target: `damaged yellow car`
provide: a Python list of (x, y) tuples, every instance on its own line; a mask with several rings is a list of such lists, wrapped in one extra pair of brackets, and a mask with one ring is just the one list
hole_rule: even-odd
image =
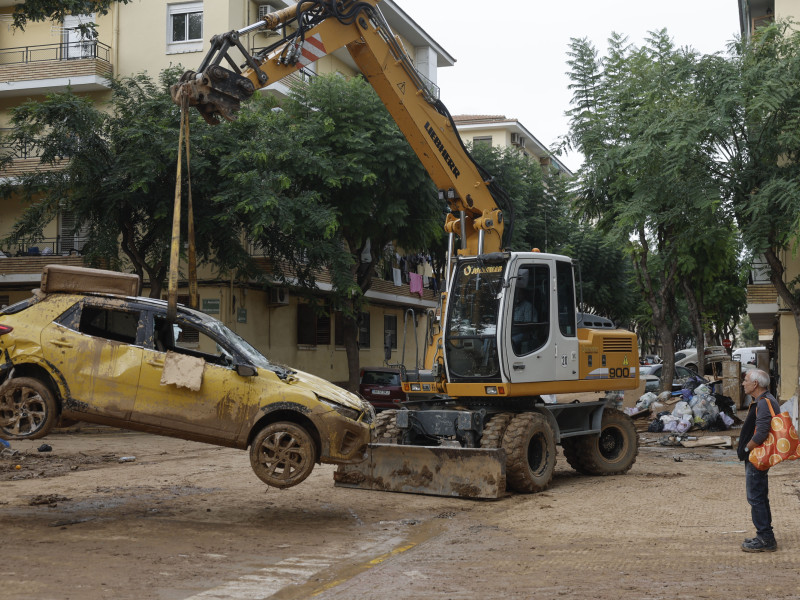
[(137, 296), (137, 276), (100, 270), (49, 265), (43, 272), (41, 288), (29, 299), (0, 310), (0, 437), (7, 439), (34, 439), (47, 435), (60, 419), (89, 422), (242, 449), (250, 448), (250, 461), (255, 474), (270, 487), (287, 488), (304, 481), (316, 463), (345, 464), (362, 460), (368, 443), (374, 412), (369, 403), (325, 380), (269, 362), (264, 356), (218, 320), (180, 305), (175, 321), (167, 320), (167, 302)]

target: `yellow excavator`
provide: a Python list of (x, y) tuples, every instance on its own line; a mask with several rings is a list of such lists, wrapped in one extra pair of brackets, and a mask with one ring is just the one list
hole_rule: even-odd
[[(638, 455), (638, 437), (629, 416), (615, 409), (606, 398), (586, 401), (545, 401), (562, 395), (630, 390), (638, 388), (638, 349), (634, 333), (612, 328), (588, 328), (576, 307), (573, 260), (563, 255), (505, 250), (513, 205), (489, 174), (470, 157), (435, 86), (418, 72), (399, 38), (393, 34), (379, 8), (380, 0), (307, 0), (267, 15), (265, 19), (242, 29), (214, 36), (209, 50), (197, 71), (187, 71), (171, 90), (175, 103), (196, 107), (210, 124), (233, 119), (241, 104), (260, 89), (298, 71), (327, 54), (345, 47), (367, 81), (372, 85), (419, 158), (450, 208), (444, 227), (449, 236), (446, 285), (436, 311), (429, 311), (424, 363), (401, 369), (409, 400), (400, 408), (378, 414), (366, 460), (336, 472), (337, 485), (371, 489), (472, 497), (500, 497), (507, 489), (525, 493), (541, 491), (552, 482), (557, 443), (569, 464), (579, 472), (592, 475), (627, 473)], [(282, 37), (270, 46), (250, 54), (240, 39), (252, 31), (281, 29)]]

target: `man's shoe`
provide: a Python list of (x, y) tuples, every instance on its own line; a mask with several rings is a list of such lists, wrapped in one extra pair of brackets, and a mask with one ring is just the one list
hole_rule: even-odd
[(742, 550), (746, 552), (773, 552), (777, 550), (777, 543), (774, 539), (770, 542), (766, 542), (760, 538), (756, 537), (745, 541), (742, 545)]

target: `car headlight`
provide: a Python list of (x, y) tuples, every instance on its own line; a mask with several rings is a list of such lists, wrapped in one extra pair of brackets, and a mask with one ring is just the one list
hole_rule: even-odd
[(360, 411), (339, 404), (333, 401), (320, 396), (317, 398), (323, 403), (329, 406), (341, 415), (349, 419), (356, 421), (358, 420), (360, 415)]

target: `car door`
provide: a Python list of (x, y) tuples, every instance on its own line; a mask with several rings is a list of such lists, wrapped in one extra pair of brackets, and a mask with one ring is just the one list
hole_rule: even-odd
[(68, 389), (68, 397), (65, 402), (65, 411), (93, 414), (112, 419), (121, 427), (129, 417), (136, 397), (143, 353), (141, 345), (143, 337), (140, 325), (141, 313), (122, 300), (97, 298), (84, 298), (43, 330), (41, 336), (44, 357), (59, 370)]
[[(168, 324), (165, 314), (154, 312), (148, 321), (148, 345), (143, 351), (142, 370), (132, 420), (164, 431), (183, 432), (192, 436), (233, 441), (247, 415), (247, 404), (250, 398), (253, 378), (240, 376), (236, 371), (230, 350), (222, 347), (208, 330), (179, 316), (175, 324)], [(187, 359), (191, 369), (200, 369), (197, 390), (172, 383), (162, 383), (169, 359), (168, 351)]]

